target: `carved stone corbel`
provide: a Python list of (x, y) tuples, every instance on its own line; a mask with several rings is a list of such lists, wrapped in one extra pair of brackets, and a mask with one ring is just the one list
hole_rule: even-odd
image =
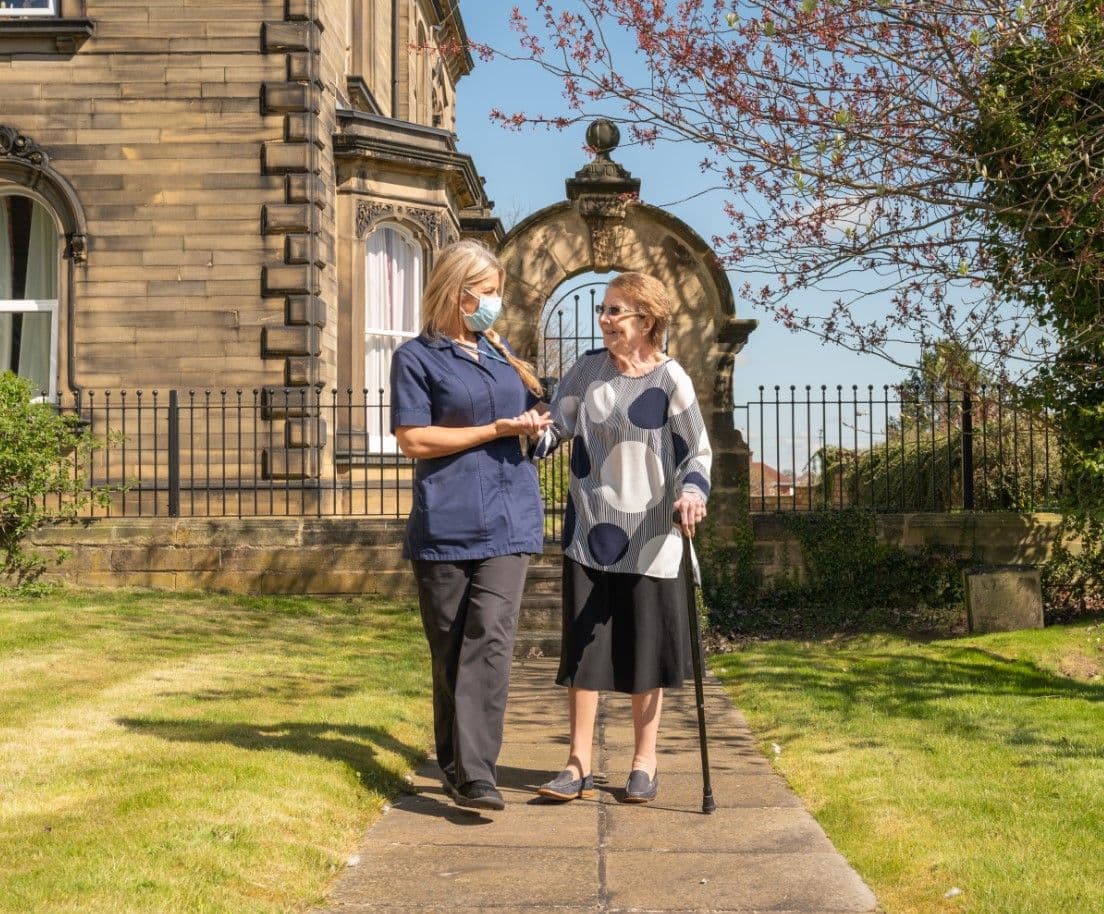
[(74, 263), (82, 264), (87, 262), (87, 239), (85, 235), (80, 233), (75, 233), (66, 235), (66, 256), (72, 259)]
[(48, 156), (37, 144), (11, 127), (5, 126), (0, 126), (0, 156), (9, 156), (13, 158), (20, 159), (37, 169), (45, 169), (49, 164)]

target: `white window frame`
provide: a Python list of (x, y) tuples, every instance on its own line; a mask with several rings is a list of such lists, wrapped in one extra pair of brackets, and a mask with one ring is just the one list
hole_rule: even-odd
[[(50, 329), (49, 390), (44, 396), (39, 396), (36, 400), (55, 400), (57, 395), (58, 351), (59, 328), (58, 315), (58, 300), (44, 300), (0, 299), (0, 313), (40, 313), (47, 312), (51, 314)], [(0, 371), (8, 369), (6, 363)]]
[(54, 17), (58, 16), (58, 8), (59, 0), (49, 0), (49, 8), (45, 9), (17, 8), (12, 8), (0, 7), (0, 18), (9, 17), (9, 18), (43, 16), (49, 16)]
[[(419, 333), (417, 327), (409, 331), (374, 325), (370, 324), (371, 310), (368, 299), (372, 292), (369, 282), (369, 270), (367, 246), (373, 234), (382, 231), (392, 231), (418, 252), (418, 261), (422, 274), (418, 279), (418, 289), (424, 289), (426, 256), (424, 247), (412, 233), (399, 223), (385, 222), (376, 226), (364, 241), (365, 309), (364, 313), (365, 321), (363, 336), (366, 352), (370, 338), (389, 338), (403, 341), (417, 337)], [(370, 412), (366, 403), (366, 419), (368, 431), (368, 446), (370, 455), (383, 455), (392, 456), (401, 454), (396, 439), (390, 432), (382, 435), (372, 431)], [(414, 312), (416, 325), (420, 302), (414, 301)]]

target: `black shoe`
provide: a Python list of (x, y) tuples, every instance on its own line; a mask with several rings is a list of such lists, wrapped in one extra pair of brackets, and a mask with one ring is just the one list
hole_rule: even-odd
[(444, 773), (442, 779), (442, 785), (445, 791), (452, 800), (459, 802), (459, 792), (454, 777), (448, 773)]
[(537, 792), (540, 796), (561, 800), (572, 800), (578, 798), (589, 798), (594, 796), (593, 776), (589, 774), (581, 778), (574, 778), (571, 769), (564, 769), (559, 775), (539, 787)]
[(630, 803), (646, 803), (656, 798), (658, 790), (658, 770), (650, 782), (647, 772), (639, 769), (633, 769), (626, 784), (623, 802)]
[(456, 798), (457, 804), (463, 807), (480, 809), (501, 810), (505, 808), (505, 800), (492, 782), (481, 780), (472, 780), (459, 787)]

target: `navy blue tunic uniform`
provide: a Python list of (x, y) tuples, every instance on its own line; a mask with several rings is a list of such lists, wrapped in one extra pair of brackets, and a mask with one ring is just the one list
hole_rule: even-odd
[[(448, 456), (415, 461), (414, 497), (402, 555), (410, 559), (461, 561), (519, 553), (540, 553), (543, 549), (543, 513), (535, 466), (523, 455), (518, 437), (504, 437)], [(425, 426), (464, 427), (486, 425), (498, 419), (516, 417), (536, 402), (516, 373), (481, 335), (478, 341), (479, 361), (473, 360), (449, 339), (420, 336), (401, 345), (394, 354), (391, 367), (391, 426)]]

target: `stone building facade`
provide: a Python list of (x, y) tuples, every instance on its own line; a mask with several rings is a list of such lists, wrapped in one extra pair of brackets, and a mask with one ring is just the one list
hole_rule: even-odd
[(390, 351), (416, 330), (420, 289), (434, 250), (456, 238), (476, 235), (495, 245), (502, 235), (472, 160), (458, 149), (455, 133), (455, 85), (473, 66), (456, 2), (444, 0), (0, 0), (0, 370), (10, 367), (55, 397), (114, 388), (240, 389), (271, 397), (264, 412), (264, 477), (317, 477), (321, 448), (364, 421), (350, 414), (329, 423), (287, 407), (287, 392), (385, 388)]

